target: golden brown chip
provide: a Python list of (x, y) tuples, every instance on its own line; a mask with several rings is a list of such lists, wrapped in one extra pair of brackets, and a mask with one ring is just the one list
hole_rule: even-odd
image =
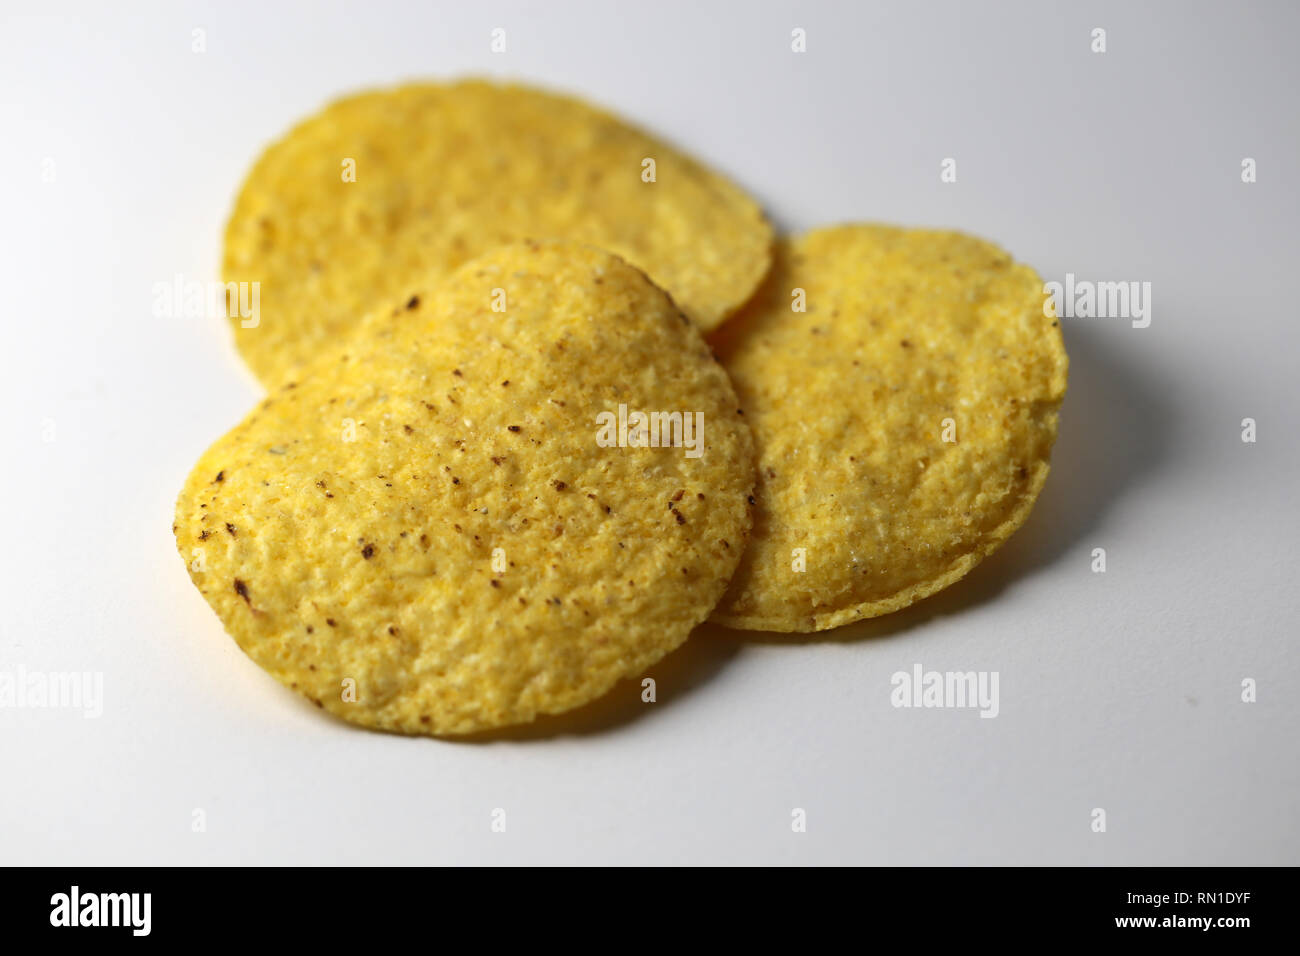
[(1067, 360), (1057, 320), (1044, 314), (1044, 285), (1035, 272), (990, 243), (956, 233), (851, 224), (817, 231), (778, 245), (773, 274), (754, 303), (713, 337), (754, 433), (759, 455), (758, 504), (751, 544), (713, 620), (735, 627), (777, 631), (821, 630), (900, 609), (957, 581), (1023, 523), (1045, 481), (1067, 379)]
[[(642, 273), (606, 252), (568, 242), (513, 244), (478, 258), (393, 310), (386, 309), (337, 352), (320, 357), (298, 381), (283, 385), (202, 456), (178, 500), (175, 532), (193, 579), (242, 649), (271, 675), (336, 715), (365, 726), (408, 733), (457, 734), (521, 722), (581, 705), (641, 671), (683, 642), (719, 599), (745, 545), (754, 477), (751, 440), (727, 377), (697, 330)], [(639, 413), (662, 413), (636, 427)]]
[(473, 81), (448, 85), (418, 84), (348, 97), (303, 122), (262, 154), (243, 187), (226, 231), (223, 272), (226, 283), (260, 283), (257, 315), (231, 314), (238, 348), (263, 382), (271, 386), (334, 341), (377, 302), (394, 300), (508, 239), (580, 239), (614, 252), (645, 271), (704, 329), (713, 328), (746, 301), (762, 280), (770, 261), (771, 230), (758, 206), (736, 186), (676, 150), (614, 117), (577, 100), (524, 87)]

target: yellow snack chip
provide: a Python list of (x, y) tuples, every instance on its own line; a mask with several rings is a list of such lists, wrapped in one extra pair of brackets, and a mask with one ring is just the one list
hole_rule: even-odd
[(288, 381), (202, 456), (179, 497), (174, 533), (192, 578), (241, 648), (275, 678), (346, 721), (404, 733), (458, 734), (523, 722), (588, 702), (678, 647), (714, 607), (739, 559), (749, 530), (754, 467), (751, 439), (727, 376), (694, 325), (641, 272), (606, 252), (571, 242), (513, 243), (473, 260), (394, 309), (385, 308), (368, 318), (365, 331), (317, 359), (297, 381)]
[(226, 283), (258, 283), (259, 305), (255, 318), (230, 310), (238, 348), (260, 379), (272, 386), (332, 343), (378, 301), (396, 301), (427, 281), (508, 240), (551, 238), (581, 240), (612, 251), (650, 275), (702, 329), (712, 329), (743, 304), (759, 285), (770, 263), (772, 232), (759, 206), (738, 187), (678, 151), (600, 110), (574, 99), (522, 86), (468, 81), (448, 85), (416, 84), (343, 98), (297, 126), (263, 153), (245, 181), (226, 230), (223, 272)]
[(755, 301), (713, 337), (754, 434), (759, 460), (754, 531), (742, 564), (712, 619), (732, 627), (776, 631), (817, 631), (898, 610), (959, 580), (1024, 522), (1046, 478), (1069, 367), (1057, 321), (1044, 313), (1044, 285), (1035, 272), (990, 243), (958, 233), (846, 224), (778, 243), (772, 275)]

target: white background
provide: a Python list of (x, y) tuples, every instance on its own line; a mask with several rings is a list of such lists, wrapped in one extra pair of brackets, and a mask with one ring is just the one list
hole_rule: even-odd
[[(70, 710), (0, 709), (0, 863), (790, 862), (1184, 864), (1300, 863), (1297, 672), (1297, 222), (1300, 218), (1297, 7), (1281, 3), (1054, 5), (1042, 3), (415, 3), (0, 4), (0, 277), (3, 294), (0, 670), (102, 671), (105, 712), (97, 721)], [(336, 95), (367, 85), (468, 73), (506, 74), (589, 97), (684, 146), (749, 187), (787, 231), (859, 218), (960, 228), (995, 239), (1048, 277), (1152, 282), (1152, 326), (1135, 330), (1122, 318), (1064, 321), (1073, 371), (1051, 478), (1035, 513), (1005, 549), (948, 592), (889, 618), (803, 639), (705, 630), (658, 668), (659, 703), (644, 705), (630, 682), (597, 707), (533, 731), (476, 744), (383, 736), (340, 725), (276, 684), (243, 656), (188, 580), (170, 533), (174, 497), (196, 457), (259, 397), (221, 319), (155, 318), (154, 283), (217, 278), (222, 227), (241, 179), (264, 144)], [(890, 675), (920, 662), (926, 669), (999, 671), (1001, 714), (891, 708)], [(506, 28), (508, 52), (489, 53), (489, 32)], [(958, 183), (939, 182), (944, 157), (958, 160)], [(1258, 183), (1241, 183), (1242, 158), (1257, 159)], [(1258, 420), (1258, 443), (1242, 444), (1242, 418)], [(807, 29), (807, 53), (790, 52), (792, 28)], [(1107, 549), (1108, 572), (1089, 571), (1094, 547)], [(1242, 679), (1258, 681), (1258, 703), (1241, 702)], [(1108, 30), (1106, 54), (1089, 51), (1096, 26)], [(507, 810), (507, 832), (489, 832), (493, 808)], [(1091, 832), (1092, 808), (1106, 809), (1107, 832)], [(807, 810), (807, 833), (791, 832), (794, 807)], [(206, 53), (191, 53), (192, 29), (206, 30)], [(191, 832), (194, 809), (206, 813), (207, 832)]]

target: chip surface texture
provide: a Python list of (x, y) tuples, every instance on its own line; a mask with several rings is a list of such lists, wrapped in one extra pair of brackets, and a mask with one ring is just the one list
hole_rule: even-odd
[(757, 507), (750, 547), (713, 620), (732, 627), (776, 631), (817, 631), (898, 610), (959, 580), (1023, 523), (1046, 479), (1069, 367), (1058, 322), (1044, 312), (1044, 288), (1037, 274), (988, 242), (957, 233), (847, 224), (778, 243), (774, 272), (752, 304), (712, 338), (732, 378), (759, 451)]
[(396, 300), (423, 283), (508, 240), (549, 238), (581, 240), (616, 253), (648, 274), (703, 330), (715, 327), (751, 297), (770, 265), (772, 232), (759, 206), (738, 187), (665, 143), (582, 101), (523, 86), (468, 81), (451, 84), (416, 84), (348, 96), (302, 122), (262, 154), (242, 187), (226, 230), (222, 276), (227, 283), (258, 282), (261, 315), (254, 325), (238, 315), (230, 317), (238, 348), (262, 382), (271, 388), (334, 341), (377, 301)]
[[(244, 651), (275, 678), (340, 717), (364, 726), (405, 733), (460, 734), (518, 723), (583, 705), (681, 645), (717, 603), (745, 547), (754, 477), (752, 442), (729, 381), (695, 326), (644, 275), (615, 256), (576, 242), (512, 243), (472, 261), (396, 307), (373, 311), (363, 333), (322, 356), (297, 380), (285, 383), (204, 454), (179, 495), (175, 528), (178, 547), (195, 583)], [(610, 447), (599, 442), (598, 414), (632, 409), (703, 415), (698, 457), (683, 447)]]

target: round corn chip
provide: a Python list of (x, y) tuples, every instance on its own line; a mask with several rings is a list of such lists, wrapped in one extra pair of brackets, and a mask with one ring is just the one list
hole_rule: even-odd
[(378, 301), (395, 301), (426, 281), (508, 240), (560, 238), (589, 242), (618, 254), (650, 275), (702, 329), (714, 328), (753, 294), (770, 264), (772, 231), (758, 205), (736, 186), (662, 142), (581, 101), (524, 87), (473, 81), (448, 85), (418, 84), (346, 97), (300, 124), (261, 156), (242, 188), (225, 233), (224, 281), (259, 283), (258, 317), (230, 316), (238, 347), (259, 378), (272, 386), (332, 342)]
[(954, 233), (865, 225), (826, 228), (778, 245), (773, 275), (752, 305), (715, 336), (715, 345), (733, 380), (759, 451), (759, 471), (754, 531), (746, 556), (712, 620), (735, 627), (776, 631), (817, 631), (898, 610), (957, 581), (1024, 522), (1046, 478), (1067, 378), (1067, 359), (1057, 321), (1045, 315), (1042, 279), (989, 242)]
[[(407, 733), (458, 734), (523, 722), (585, 704), (679, 646), (717, 603), (742, 553), (750, 522), (754, 466), (751, 439), (729, 381), (694, 325), (639, 271), (608, 253), (578, 243), (513, 243), (467, 264), (395, 309), (368, 318), (365, 332), (318, 358), (297, 382), (286, 383), (203, 455), (180, 495), (174, 532), (194, 581), (244, 651), (271, 675), (336, 715), (363, 726)], [(677, 431), (607, 427), (622, 412), (679, 412)]]

